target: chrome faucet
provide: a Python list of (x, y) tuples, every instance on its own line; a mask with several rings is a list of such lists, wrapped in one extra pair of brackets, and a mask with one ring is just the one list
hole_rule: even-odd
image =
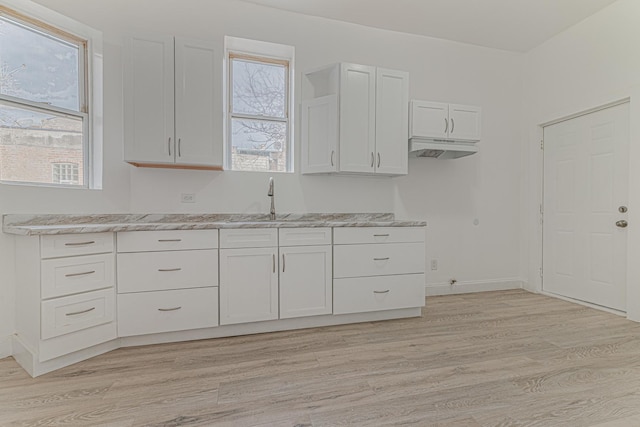
[(276, 214), (274, 200), (274, 182), (273, 177), (270, 177), (269, 180), (268, 197), (271, 197), (270, 217), (271, 221), (276, 219)]

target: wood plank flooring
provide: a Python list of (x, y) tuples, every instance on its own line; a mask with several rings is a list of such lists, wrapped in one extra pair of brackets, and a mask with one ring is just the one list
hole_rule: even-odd
[(422, 318), (359, 324), (181, 343), (121, 349), (32, 380), (11, 358), (0, 360), (0, 426), (298, 426), (538, 426), (584, 426), (613, 427), (640, 426), (640, 325), (618, 316), (552, 298), (517, 290), (429, 298)]

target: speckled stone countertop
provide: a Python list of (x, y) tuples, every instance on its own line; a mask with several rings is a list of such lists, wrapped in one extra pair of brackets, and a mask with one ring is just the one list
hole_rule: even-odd
[(175, 230), (217, 229), (232, 228), (286, 228), (309, 227), (422, 227), (427, 225), (425, 221), (397, 221), (392, 213), (311, 213), (309, 214), (287, 214), (277, 215), (276, 220), (270, 220), (268, 214), (117, 214), (57, 215), (33, 215), (13, 214), (3, 215), (3, 232), (18, 235), (44, 235), (132, 231)]

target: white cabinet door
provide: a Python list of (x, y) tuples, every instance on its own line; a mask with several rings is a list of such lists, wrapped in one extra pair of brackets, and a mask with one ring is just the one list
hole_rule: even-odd
[(392, 175), (406, 175), (408, 171), (408, 86), (409, 74), (405, 72), (378, 68), (376, 78), (376, 118), (375, 122), (376, 148), (376, 173)]
[(458, 140), (475, 141), (479, 141), (481, 138), (481, 110), (479, 107), (463, 105), (449, 104), (449, 138)]
[(216, 103), (215, 91), (217, 78), (214, 43), (175, 38), (175, 83), (176, 163), (188, 165), (222, 166), (222, 147), (216, 140), (216, 133), (214, 128)]
[(449, 108), (448, 104), (434, 102), (413, 100), (411, 103), (410, 129), (411, 129), (410, 137), (415, 137), (441, 139), (447, 139), (449, 130), (448, 112)]
[(332, 314), (332, 251), (329, 245), (321, 246), (301, 246), (280, 248), (280, 319), (328, 314)]
[(174, 119), (174, 41), (172, 37), (136, 37), (128, 38), (125, 45), (124, 66), (124, 77), (125, 145), (125, 160), (134, 163), (173, 163), (175, 158)]
[(323, 97), (302, 101), (302, 173), (321, 173), (336, 172), (338, 168), (338, 157), (337, 144), (339, 136), (338, 131), (338, 95), (329, 95)]
[(277, 247), (262, 248), (220, 249), (220, 324), (224, 325), (278, 319), (278, 270)]
[(352, 64), (341, 64), (340, 91), (340, 172), (374, 172), (375, 142), (375, 97), (376, 71), (375, 67)]

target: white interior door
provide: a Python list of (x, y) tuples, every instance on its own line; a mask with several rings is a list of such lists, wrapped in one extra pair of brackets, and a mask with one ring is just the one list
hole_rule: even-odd
[(556, 124), (544, 128), (544, 217), (543, 246), (543, 290), (552, 293), (622, 311), (626, 311), (626, 244), (627, 234), (625, 224), (618, 222), (627, 220), (628, 179), (629, 111), (628, 102)]

